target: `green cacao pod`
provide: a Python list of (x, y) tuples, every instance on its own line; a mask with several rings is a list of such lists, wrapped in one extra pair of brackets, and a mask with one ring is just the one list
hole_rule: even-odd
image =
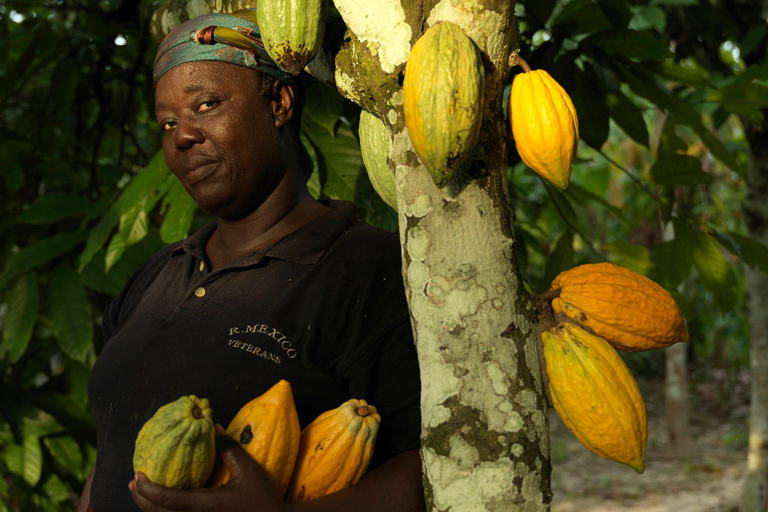
[(390, 132), (378, 117), (366, 111), (362, 111), (360, 115), (359, 132), (361, 152), (368, 176), (374, 189), (384, 202), (397, 211), (397, 200), (393, 173), (388, 163), (392, 143)]
[(444, 185), (465, 162), (477, 140), (482, 119), (484, 72), (479, 50), (459, 26), (447, 21), (443, 21), (432, 26), (421, 36), (412, 49), (406, 67), (403, 87), (405, 124), (416, 152), (438, 186)]
[(258, 0), (256, 4), (258, 23), (266, 50), (279, 66), (293, 75), (298, 75), (314, 57), (321, 46), (324, 34), (326, 13), (324, 0)]
[(168, 487), (181, 488), (191, 488), (202, 487), (212, 472), (215, 459), (214, 429), (209, 401), (189, 394), (161, 407), (157, 411), (143, 426), (136, 439), (133, 466), (135, 472), (143, 472), (151, 481)]

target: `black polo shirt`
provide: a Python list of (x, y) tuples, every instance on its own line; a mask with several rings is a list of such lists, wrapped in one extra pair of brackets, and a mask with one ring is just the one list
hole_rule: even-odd
[(211, 272), (204, 245), (216, 227), (214, 221), (186, 240), (168, 246), (143, 265), (105, 311), (103, 325), (106, 343), (89, 376), (88, 393), (98, 432), (96, 465), (90, 500), (96, 512), (136, 511), (127, 486), (133, 475), (132, 462), (135, 439), (141, 427), (159, 407), (189, 393), (209, 399), (215, 421), (226, 427), (241, 407), (283, 378), (291, 384), (302, 428), (320, 414), (353, 397), (366, 399), (378, 408), (382, 419), (371, 468), (397, 453), (418, 448), (420, 429), (418, 366), (402, 282), (399, 243), (395, 235), (359, 221), (352, 203), (329, 201), (331, 211), (290, 234), (270, 248), (260, 250)]

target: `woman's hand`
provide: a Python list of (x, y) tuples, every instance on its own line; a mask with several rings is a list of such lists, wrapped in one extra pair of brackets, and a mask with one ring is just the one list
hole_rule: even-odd
[(274, 489), (266, 473), (235, 440), (226, 435), (222, 427), (217, 424), (217, 456), (230, 472), (230, 478), (226, 486), (214, 489), (200, 489), (184, 490), (169, 488), (149, 481), (143, 473), (138, 473), (129, 485), (133, 500), (140, 509), (145, 512), (185, 511), (190, 512), (216, 511), (225, 512), (251, 512), (255, 510), (266, 512), (283, 512), (288, 510), (288, 505), (284, 504)]

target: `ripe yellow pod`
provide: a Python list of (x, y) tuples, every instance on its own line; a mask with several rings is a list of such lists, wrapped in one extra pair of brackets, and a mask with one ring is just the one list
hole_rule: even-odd
[(311, 500), (337, 491), (354, 484), (363, 476), (371, 460), (381, 419), (374, 406), (361, 399), (351, 399), (335, 409), (327, 411), (319, 416), (302, 431), (299, 453), (297, 457), (296, 464), (288, 489), (286, 499), (291, 503)]
[(403, 85), (405, 123), (416, 153), (438, 186), (443, 186), (465, 162), (477, 140), (482, 119), (484, 73), (479, 51), (473, 42), (459, 26), (444, 20), (427, 29), (412, 48), (406, 67)]
[[(240, 443), (249, 455), (264, 468), (279, 495), (284, 495), (293, 470), (299, 445), (300, 427), (291, 387), (287, 381), (281, 380), (266, 392), (245, 405), (236, 415), (226, 429), (227, 434)], [(226, 483), (229, 479), (229, 471), (223, 466), (216, 466), (212, 487), (217, 487)]]
[(618, 353), (604, 340), (571, 323), (563, 323), (541, 334), (553, 406), (563, 421), (584, 446), (606, 459), (628, 465), (639, 473), (643, 473), (647, 436), (646, 408), (636, 382)]
[(632, 352), (663, 348), (689, 338), (680, 309), (670, 293), (653, 281), (628, 269), (609, 263), (582, 265), (561, 273), (552, 282), (551, 289), (560, 289), (560, 295), (551, 301), (554, 312), (563, 313), (608, 341), (614, 348)]
[(577, 151), (579, 136), (579, 127), (577, 113), (569, 96), (561, 86), (544, 70), (531, 70), (522, 58), (516, 57), (516, 60), (526, 71), (515, 76), (508, 101), (508, 113), (514, 140), (520, 157), (527, 166), (559, 188), (563, 190), (567, 187)]

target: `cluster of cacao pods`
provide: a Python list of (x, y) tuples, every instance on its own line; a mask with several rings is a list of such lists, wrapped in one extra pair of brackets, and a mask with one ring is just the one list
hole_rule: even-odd
[(616, 350), (638, 351), (662, 348), (689, 339), (681, 312), (673, 297), (661, 286), (649, 279), (628, 269), (608, 263), (582, 265), (561, 273), (552, 281), (551, 290), (543, 296), (550, 298), (555, 325), (542, 331), (541, 338), (552, 404), (564, 423), (588, 449), (607, 459), (628, 465), (640, 473), (644, 472), (647, 426), (645, 406), (635, 379)]
[[(252, 458), (265, 469), (277, 493), (290, 503), (310, 500), (339, 490), (358, 482), (367, 469), (371, 459), (381, 419), (374, 406), (361, 399), (350, 399), (337, 408), (324, 412), (301, 431), (290, 384), (282, 379), (266, 392), (242, 407), (226, 429), (227, 434), (238, 442)], [(137, 437), (134, 455), (134, 472), (144, 472), (151, 481), (170, 487), (183, 488), (203, 487), (208, 481), (213, 488), (226, 485), (230, 476), (225, 465), (215, 465), (214, 429), (208, 400), (188, 395), (162, 407), (145, 424)]]

